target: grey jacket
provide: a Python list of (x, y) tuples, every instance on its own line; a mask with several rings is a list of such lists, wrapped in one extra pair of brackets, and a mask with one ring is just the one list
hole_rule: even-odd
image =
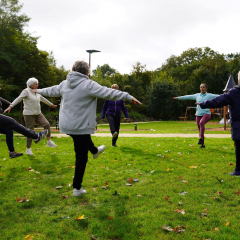
[(60, 111), (59, 116), (59, 124), (60, 132), (72, 135), (94, 134), (96, 117), (96, 98), (100, 98), (112, 100), (116, 101), (119, 100), (132, 100), (133, 96), (129, 95), (128, 93), (105, 87), (102, 86), (90, 79), (85, 75), (78, 72), (73, 72), (68, 73), (67, 80), (62, 81), (59, 85), (55, 85), (55, 86), (37, 90), (37, 93), (50, 97), (61, 97)]

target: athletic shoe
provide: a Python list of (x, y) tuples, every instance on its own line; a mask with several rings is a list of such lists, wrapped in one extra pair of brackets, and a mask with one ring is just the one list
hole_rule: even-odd
[(112, 144), (112, 147), (117, 147), (117, 145), (116, 144)]
[(118, 136), (118, 132), (114, 132), (116, 133), (113, 133), (112, 138), (116, 138)]
[(83, 195), (87, 193), (86, 190), (85, 190), (81, 187), (80, 191), (79, 189), (78, 191), (75, 187), (73, 190), (73, 196), (76, 196), (74, 197), (78, 196)]
[(43, 131), (38, 133), (37, 136), (38, 134), (38, 138), (37, 139), (33, 139), (35, 142), (36, 143), (40, 142), (43, 138), (45, 138), (48, 133), (48, 130), (47, 129)]
[(240, 176), (240, 171), (238, 171), (234, 170), (232, 173), (228, 173), (229, 175)]
[(98, 152), (96, 154), (92, 154), (92, 155), (94, 159), (97, 158), (98, 158), (98, 157), (105, 149), (105, 145), (100, 145), (102, 146), (98, 147)]
[(203, 139), (200, 138), (198, 144), (203, 144)]
[(31, 148), (27, 148), (26, 153), (28, 155), (33, 155)]
[(48, 140), (47, 143), (46, 147), (53, 147), (53, 148), (58, 146), (53, 142), (54, 141)]
[(23, 155), (23, 153), (18, 153), (14, 151), (14, 152), (9, 153), (9, 157), (12, 158), (14, 158), (19, 157)]
[(200, 148), (205, 148), (205, 145), (201, 145)]

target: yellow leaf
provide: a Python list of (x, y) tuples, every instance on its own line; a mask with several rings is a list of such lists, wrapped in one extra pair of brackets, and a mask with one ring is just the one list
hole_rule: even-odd
[(71, 166), (71, 168), (75, 168), (75, 166)]
[(0, 173), (0, 175), (3, 175), (3, 173)]
[(230, 222), (228, 220), (225, 225), (228, 226), (230, 225)]
[(219, 231), (219, 230), (218, 226), (216, 229), (215, 227), (215, 231)]
[(81, 216), (76, 218), (76, 220), (80, 220), (85, 219), (84, 216), (84, 215)]
[(24, 239), (28, 240), (32, 240), (33, 238), (33, 236), (29, 235), (27, 235)]
[(197, 166), (193, 166), (193, 165), (188, 168), (190, 168), (194, 169), (198, 167)]

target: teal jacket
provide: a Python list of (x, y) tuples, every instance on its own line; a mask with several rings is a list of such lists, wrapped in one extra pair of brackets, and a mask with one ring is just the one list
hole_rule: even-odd
[[(216, 94), (206, 93), (208, 92), (204, 93), (206, 94), (198, 93), (191, 95), (187, 95), (178, 97), (179, 100), (196, 100), (197, 103), (202, 103), (203, 101), (210, 100), (217, 97), (218, 96), (220, 95)], [(201, 105), (197, 105), (197, 110), (195, 115), (198, 116), (202, 116), (206, 114), (210, 114), (211, 115), (210, 109), (203, 109), (199, 106)]]

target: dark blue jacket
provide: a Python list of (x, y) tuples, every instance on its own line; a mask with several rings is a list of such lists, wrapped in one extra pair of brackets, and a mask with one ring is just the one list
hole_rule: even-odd
[(105, 117), (105, 115), (114, 115), (112, 116), (121, 118), (121, 110), (122, 110), (126, 118), (130, 118), (129, 117), (127, 110), (127, 109), (123, 100), (118, 101), (106, 100), (104, 103), (103, 109), (102, 110), (101, 119), (104, 119)]
[(231, 132), (233, 141), (239, 141), (240, 139), (240, 85), (238, 85), (233, 88), (227, 93), (221, 95), (211, 100), (210, 100), (200, 103), (201, 108), (216, 108), (229, 105), (229, 109), (231, 128)]

